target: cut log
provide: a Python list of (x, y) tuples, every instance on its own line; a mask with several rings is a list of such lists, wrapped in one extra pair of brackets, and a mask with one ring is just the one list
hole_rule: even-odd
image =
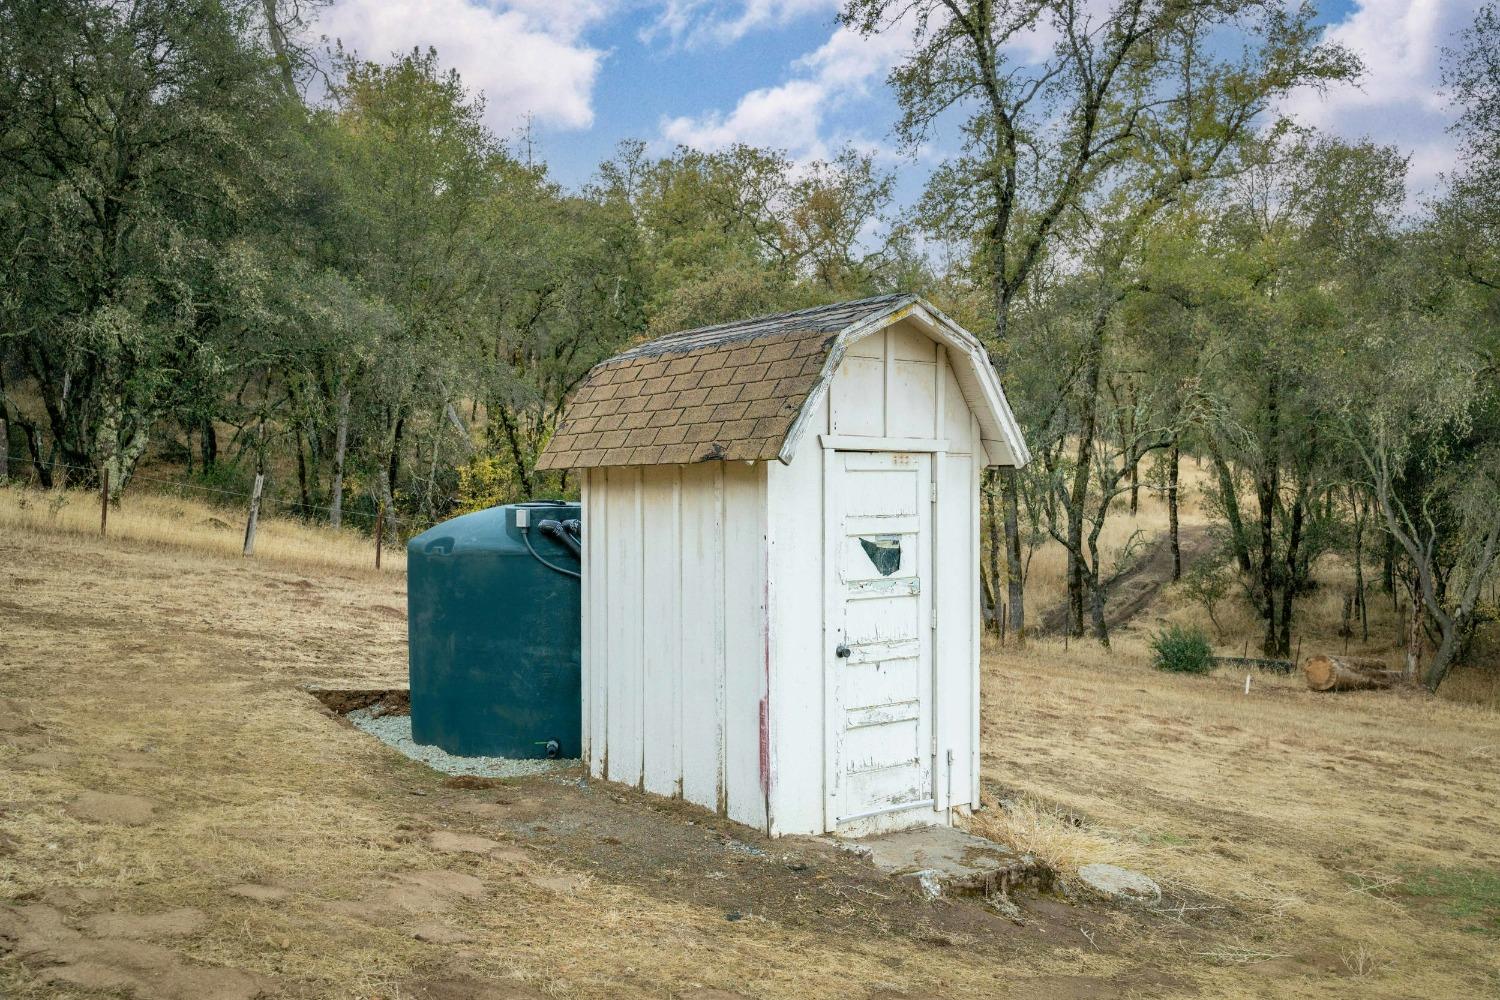
[(1309, 688), (1319, 692), (1386, 689), (1406, 683), (1406, 678), (1402, 671), (1388, 669), (1383, 661), (1365, 658), (1342, 657), (1320, 655), (1309, 657), (1302, 666)]

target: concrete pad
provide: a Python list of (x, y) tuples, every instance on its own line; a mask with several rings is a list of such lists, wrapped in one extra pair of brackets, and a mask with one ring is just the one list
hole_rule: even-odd
[(953, 827), (927, 826), (856, 839), (838, 839), (840, 846), (865, 856), (881, 871), (914, 882), (929, 899), (951, 894), (977, 893), (982, 894), (1004, 893), (1013, 885), (1032, 874), (1034, 866), (1029, 857), (1019, 855), (1004, 846)]

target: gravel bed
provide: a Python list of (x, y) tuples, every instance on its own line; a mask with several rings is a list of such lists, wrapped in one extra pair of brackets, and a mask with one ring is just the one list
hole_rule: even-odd
[(418, 744), (413, 741), (410, 715), (383, 714), (378, 707), (350, 711), (345, 717), (357, 728), (375, 737), (409, 758), (446, 774), (499, 778), (527, 776), (565, 769), (577, 765), (573, 760), (519, 759), (496, 757), (463, 757), (450, 754), (438, 747)]

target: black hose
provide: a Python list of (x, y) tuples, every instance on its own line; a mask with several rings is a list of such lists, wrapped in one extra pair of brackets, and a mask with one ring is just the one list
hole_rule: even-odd
[(520, 532), (527, 547), (531, 554), (536, 560), (554, 571), (573, 577), (581, 581), (581, 573), (564, 568), (552, 563), (540, 556), (535, 549), (530, 541), (528, 528), (522, 527)]
[(569, 549), (575, 557), (581, 559), (581, 546), (575, 538), (565, 530), (566, 526), (554, 520), (542, 520), (538, 525), (539, 530), (550, 538)]

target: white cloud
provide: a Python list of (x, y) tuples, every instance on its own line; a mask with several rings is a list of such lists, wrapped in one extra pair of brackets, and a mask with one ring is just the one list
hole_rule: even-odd
[(832, 143), (825, 134), (827, 115), (850, 101), (867, 94), (872, 83), (881, 81), (909, 45), (909, 37), (904, 31), (892, 31), (868, 38), (846, 28), (837, 28), (823, 46), (795, 61), (792, 68), (798, 75), (781, 84), (747, 92), (730, 112), (712, 111), (696, 117), (665, 118), (660, 126), (663, 137), (671, 142), (711, 151), (740, 143), (783, 149), (799, 159), (827, 157)]
[(563, 128), (586, 128), (593, 123), (592, 91), (604, 53), (582, 42), (582, 32), (609, 12), (604, 0), (510, 0), (489, 4), (460, 0), (337, 0), (320, 18), (317, 30), (366, 58), (381, 60), (416, 47), (435, 47), (444, 66), (457, 69), (468, 87), (485, 93), (486, 121), (501, 136), (515, 129), (529, 112), (538, 123)]
[(1442, 49), (1453, 44), (1459, 31), (1471, 23), (1480, 0), (1360, 0), (1344, 19), (1327, 27), (1323, 39), (1346, 46), (1360, 57), (1367, 71), (1356, 86), (1337, 86), (1322, 95), (1309, 88), (1292, 95), (1281, 109), (1305, 124), (1342, 137), (1394, 144), (1410, 155), (1409, 187), (1414, 195), (1434, 189), (1441, 173), (1451, 170), (1455, 160), (1455, 142), (1445, 131), (1451, 119), (1446, 97), (1441, 93)]
[(700, 0), (663, 0), (659, 17), (641, 34), (647, 42), (665, 34), (672, 42), (694, 47), (707, 43), (730, 44), (759, 29), (783, 26), (803, 17), (821, 15), (831, 19), (840, 6), (838, 0)]

